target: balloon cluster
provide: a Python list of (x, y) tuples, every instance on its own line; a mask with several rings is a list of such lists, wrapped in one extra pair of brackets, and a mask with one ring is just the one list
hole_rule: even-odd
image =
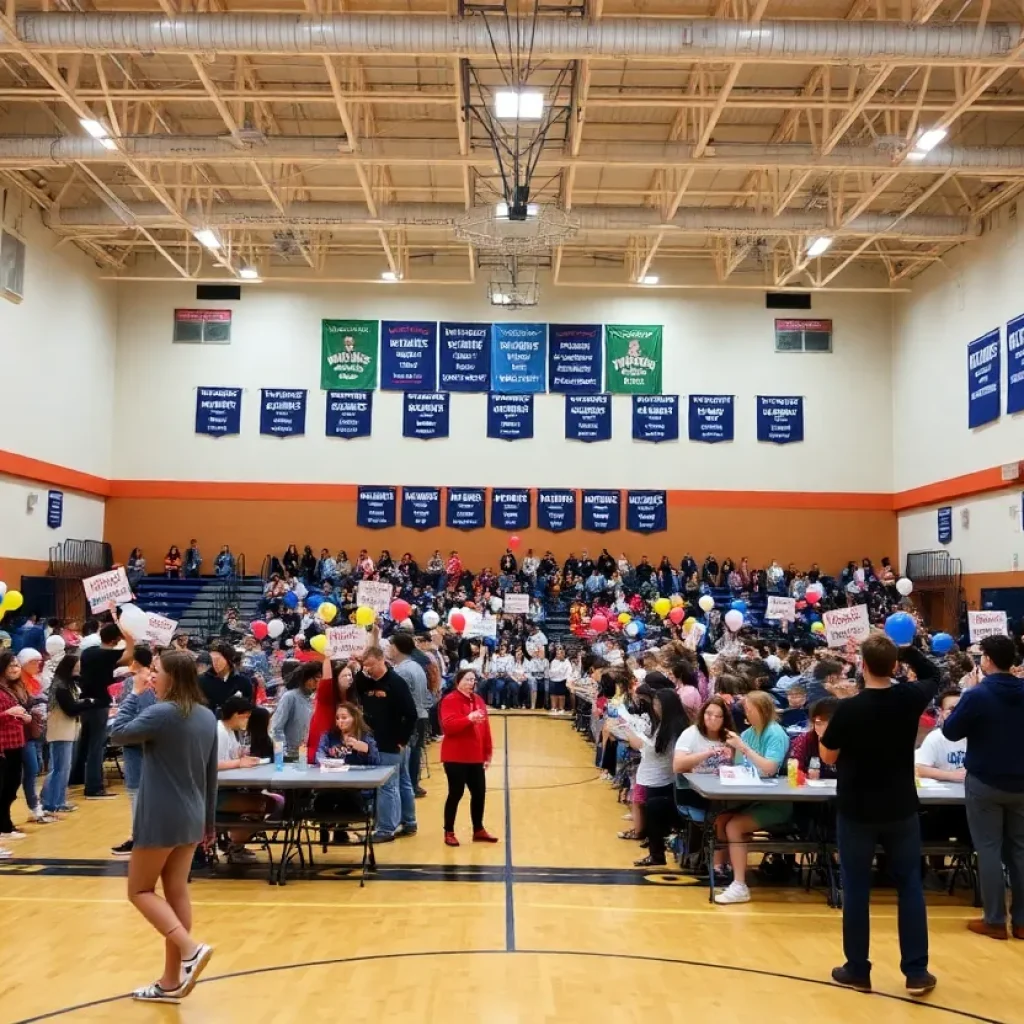
[(6, 583), (0, 582), (0, 620), (8, 611), (13, 612), (19, 610), (22, 606), (24, 602), (23, 596), (19, 591), (13, 590), (8, 590)]

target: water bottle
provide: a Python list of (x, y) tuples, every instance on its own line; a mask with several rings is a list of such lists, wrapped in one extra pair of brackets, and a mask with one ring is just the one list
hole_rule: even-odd
[(807, 778), (813, 780), (819, 780), (821, 775), (820, 769), (821, 763), (819, 757), (813, 757), (809, 760), (808, 767), (808, 771)]
[(788, 782), (790, 787), (796, 788), (799, 784), (799, 761), (795, 758), (789, 758), (787, 765)]
[(274, 768), (275, 772), (282, 772), (284, 769), (284, 749), (283, 742), (279, 740), (274, 740)]
[(298, 761), (296, 765), (297, 770), (304, 771), (308, 767), (307, 752), (307, 744), (304, 742), (299, 745), (298, 752)]

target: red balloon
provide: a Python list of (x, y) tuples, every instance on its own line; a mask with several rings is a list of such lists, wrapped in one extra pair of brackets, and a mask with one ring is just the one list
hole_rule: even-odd
[(590, 622), (591, 628), (597, 633), (603, 633), (607, 631), (610, 626), (606, 617), (602, 615), (594, 615)]
[(807, 606), (807, 602), (804, 600), (798, 600), (795, 606), (797, 610), (804, 610)]
[(395, 599), (390, 606), (390, 614), (392, 619), (396, 622), (401, 622), (410, 616), (411, 610), (409, 603), (402, 599)]
[(670, 621), (677, 625), (683, 621), (685, 617), (685, 609), (681, 607), (676, 607), (671, 609), (669, 616)]
[(508, 543), (509, 547), (514, 550), (517, 549), (520, 543), (520, 537), (517, 535), (510, 535)]
[(455, 632), (460, 633), (465, 629), (466, 623), (465, 617), (461, 612), (456, 612), (451, 615), (449, 622), (450, 626)]
[(808, 591), (805, 596), (806, 603), (813, 607), (820, 601), (821, 595), (816, 591)]
[(262, 640), (266, 638), (268, 634), (267, 622), (260, 620), (258, 620), (251, 623), (250, 631), (257, 640)]

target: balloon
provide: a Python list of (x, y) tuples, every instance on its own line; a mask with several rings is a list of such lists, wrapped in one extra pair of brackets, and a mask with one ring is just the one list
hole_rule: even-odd
[(366, 606), (361, 606), (357, 608), (355, 618), (358, 625), (365, 627), (371, 626), (376, 621), (376, 614), (374, 610)]
[(399, 625), (398, 629), (405, 631), (412, 632), (414, 629), (414, 624), (410, 618), (405, 618)]
[(885, 624), (885, 633), (897, 646), (906, 646), (912, 642), (916, 634), (916, 624), (914, 618), (905, 612), (896, 612), (887, 618)]
[(640, 623), (636, 621), (631, 621), (625, 628), (626, 633), (629, 637), (634, 638), (638, 636)]
[(745, 601), (738, 599), (731, 602), (731, 609), (740, 612), (741, 615), (745, 615), (748, 611), (748, 607)]
[(295, 609), (299, 603), (299, 599), (297, 595), (294, 591), (289, 591), (284, 596), (283, 601), (286, 606), (291, 609)]
[(274, 618), (267, 623), (267, 633), (272, 639), (276, 639), (280, 638), (284, 631), (284, 624), (282, 620)]
[(7, 592), (7, 583), (0, 581), (0, 602), (1, 604)]
[(519, 547), (521, 540), (518, 535), (513, 534), (509, 538), (508, 545), (513, 551)]
[(742, 613), (735, 609), (731, 609), (725, 615), (724, 620), (727, 627), (731, 632), (736, 632), (743, 626), (743, 617)]
[(4, 611), (17, 611), (23, 604), (23, 596), (19, 591), (13, 590), (8, 590), (4, 596), (0, 605)]
[(605, 633), (609, 627), (608, 619), (603, 615), (597, 614), (599, 615), (594, 615), (590, 621), (590, 626), (593, 631), (599, 634)]
[(66, 643), (64, 639), (60, 634), (55, 633), (47, 638), (45, 646), (46, 652), (50, 657), (55, 658), (63, 655), (66, 648)]
[(262, 640), (266, 638), (268, 634), (268, 627), (266, 622), (261, 620), (256, 620), (251, 623), (250, 630), (253, 636), (258, 640)]
[(327, 599), (321, 594), (310, 594), (305, 601), (306, 606), (309, 611), (315, 613), (318, 609)]
[(316, 653), (325, 654), (328, 646), (328, 641), (326, 635), (322, 634), (316, 634), (310, 641), (310, 646)]
[(333, 621), (337, 614), (338, 610), (336, 605), (328, 601), (323, 601), (317, 610), (317, 615), (320, 620), (328, 624)]
[(677, 625), (685, 619), (685, 609), (677, 606), (672, 608), (668, 616), (671, 622)]
[(653, 605), (654, 610), (661, 618), (665, 618), (669, 613), (671, 609), (671, 604), (668, 598), (661, 597), (656, 600)]
[(449, 622), (450, 626), (456, 633), (460, 633), (465, 629), (466, 623), (465, 616), (460, 612), (454, 612), (450, 617)]
[(683, 623), (684, 632), (688, 632), (693, 629), (694, 625), (697, 623), (697, 619), (691, 616), (686, 619)]
[(821, 622), (821, 616), (815, 613), (810, 613), (805, 617), (809, 623), (814, 623)]
[(825, 625), (819, 621), (815, 622), (811, 625), (811, 632), (817, 634), (821, 634), (825, 632)]
[(641, 620), (636, 621), (637, 629), (637, 637), (641, 638), (645, 635), (646, 631), (646, 624)]
[(821, 599), (821, 594), (808, 588), (805, 596), (806, 604), (812, 606), (812, 607), (818, 604)]
[(501, 598), (495, 596), (490, 599), (490, 608), (492, 612), (497, 613), (501, 611), (503, 607), (503, 603)]
[(402, 599), (397, 599), (391, 602), (389, 611), (391, 616), (394, 621), (399, 622), (409, 617), (411, 611), (411, 607), (408, 602)]
[(709, 593), (701, 596), (698, 602), (700, 609), (706, 613), (711, 611), (715, 606), (714, 598)]
[(678, 594), (673, 594), (670, 598), (670, 602), (673, 607), (682, 607), (686, 604), (682, 596)]
[(806, 600), (801, 599), (801, 600), (796, 601), (795, 608), (802, 611), (807, 608), (807, 604)]
[[(147, 614), (134, 604), (126, 604), (121, 608), (120, 617), (120, 622), (124, 629), (137, 640), (144, 640), (148, 629), (149, 620)], [(9, 591), (8, 599), (12, 596)]]
[(954, 640), (952, 636), (945, 632), (935, 633), (932, 639), (931, 648), (934, 653), (939, 654), (945, 654), (952, 650), (954, 644)]
[(623, 612), (618, 615), (618, 622), (624, 626), (628, 625), (631, 621), (631, 617), (627, 612)]
[(824, 586), (819, 582), (815, 582), (808, 585), (806, 589), (807, 592), (813, 592), (818, 593), (819, 597), (824, 596)]
[(913, 589), (913, 583), (909, 578), (903, 577), (896, 582), (896, 589), (901, 596), (906, 597), (912, 593)]
[(428, 629), (434, 629), (440, 624), (440, 616), (435, 610), (427, 610), (422, 617), (423, 625)]

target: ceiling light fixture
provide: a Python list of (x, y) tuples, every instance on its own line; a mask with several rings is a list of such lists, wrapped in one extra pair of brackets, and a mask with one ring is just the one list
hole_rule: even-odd
[(107, 137), (109, 133), (105, 125), (100, 121), (96, 119), (86, 118), (80, 118), (80, 124), (93, 139), (102, 139)]
[(400, 279), (400, 275), (391, 270), (386, 270), (381, 273), (381, 280), (388, 283), (397, 283)]
[(659, 284), (660, 278), (658, 275), (652, 275), (648, 274), (641, 278), (639, 284), (652, 286)]
[(238, 275), (241, 279), (249, 281), (256, 281), (260, 280), (260, 272), (255, 266), (247, 265), (242, 265), (238, 271)]
[[(495, 216), (499, 219), (509, 219), (509, 204), (504, 201), (500, 201), (495, 206)], [(528, 203), (526, 207), (527, 218), (536, 218), (539, 214), (540, 206), (536, 203)]]
[(933, 149), (946, 138), (948, 133), (945, 128), (938, 128), (925, 131), (919, 136), (915, 144), (915, 149), (920, 152), (925, 153), (929, 152)]
[(832, 238), (825, 236), (821, 236), (812, 241), (807, 250), (807, 256), (810, 258), (820, 256), (828, 250), (832, 244)]
[(221, 242), (216, 232), (208, 228), (195, 230), (193, 233), (196, 239), (201, 245), (210, 250), (215, 251), (221, 249)]
[(113, 151), (117, 149), (117, 144), (115, 140), (109, 137), (99, 138), (98, 140), (101, 146), (106, 149)]
[(923, 160), (927, 154), (922, 151), (915, 150), (907, 153), (906, 156), (906, 160), (913, 162), (919, 162)]
[(543, 93), (536, 91), (498, 90), (494, 95), (495, 102), (494, 107), (495, 117), (502, 120), (509, 119), (532, 120), (542, 119), (544, 107), (544, 98)]

